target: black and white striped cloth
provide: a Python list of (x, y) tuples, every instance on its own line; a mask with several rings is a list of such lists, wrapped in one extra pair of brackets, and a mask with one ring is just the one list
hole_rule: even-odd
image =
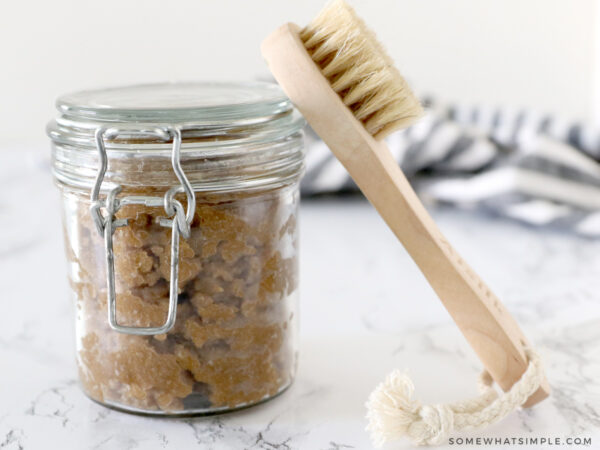
[[(422, 197), (429, 201), (448, 203), (465, 208), (475, 208), (533, 225), (572, 230), (583, 236), (600, 237), (600, 133), (597, 129), (576, 124), (565, 123), (554, 117), (537, 115), (526, 111), (492, 110), (441, 105), (426, 99), (427, 115), (416, 125), (390, 136), (387, 140), (391, 151)], [(357, 192), (357, 188), (345, 170), (315, 134), (310, 130), (307, 134), (307, 171), (302, 183), (303, 196)]]

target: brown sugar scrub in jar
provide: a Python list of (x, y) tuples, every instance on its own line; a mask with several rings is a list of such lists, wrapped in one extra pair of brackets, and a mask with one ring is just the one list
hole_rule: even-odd
[(126, 411), (162, 415), (187, 415), (225, 411), (252, 405), (277, 395), (291, 384), (296, 367), (297, 299), (298, 283), (297, 232), (298, 184), (303, 168), (302, 119), (276, 85), (261, 83), (186, 83), (146, 85), (82, 92), (61, 96), (56, 103), (60, 115), (47, 126), (52, 143), (53, 174), (62, 194), (63, 219), (69, 281), (76, 303), (76, 335), (79, 376), (84, 392), (95, 401)]

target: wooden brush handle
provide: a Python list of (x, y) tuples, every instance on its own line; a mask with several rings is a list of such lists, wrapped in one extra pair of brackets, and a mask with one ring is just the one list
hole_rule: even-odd
[[(360, 189), (377, 210), (417, 264), (474, 350), (496, 382), (506, 391), (521, 377), (529, 364), (523, 348), (530, 345), (515, 321), (500, 302), (469, 266), (460, 257), (443, 236), (409, 184), (385, 143), (374, 139), (335, 93), (312, 60), (298, 36), (299, 28), (293, 24), (286, 24), (277, 30), (263, 42), (262, 53), (276, 79), (313, 128), (346, 168)], [(531, 406), (548, 396), (550, 390), (546, 379), (524, 406)]]

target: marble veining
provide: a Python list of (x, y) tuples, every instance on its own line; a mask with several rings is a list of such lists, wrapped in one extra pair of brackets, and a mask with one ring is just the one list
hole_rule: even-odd
[[(298, 376), (293, 386), (274, 400), (250, 409), (224, 415), (181, 419), (160, 419), (124, 414), (98, 405), (87, 399), (78, 388), (74, 360), (73, 311), (66, 282), (58, 194), (52, 186), (45, 152), (33, 151), (18, 159), (0, 151), (0, 278), (3, 288), (0, 316), (0, 450), (59, 448), (80, 449), (299, 449), (335, 450), (372, 448), (366, 429), (364, 402), (373, 388), (394, 368), (405, 369), (415, 382), (417, 396), (424, 402), (438, 403), (462, 399), (476, 394), (476, 380), (482, 366), (408, 256), (367, 203), (359, 200), (304, 202), (301, 220), (301, 338)], [(474, 430), (454, 437), (516, 438), (521, 437), (592, 438), (592, 449), (600, 444), (600, 242), (547, 230), (541, 231), (473, 213), (434, 207), (433, 212), (447, 238), (515, 315), (543, 358), (553, 390), (551, 398), (532, 409), (519, 411), (485, 430)], [(411, 448), (406, 441), (388, 448)]]

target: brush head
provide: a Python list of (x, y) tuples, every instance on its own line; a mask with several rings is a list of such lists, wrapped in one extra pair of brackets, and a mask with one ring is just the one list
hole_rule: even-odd
[(300, 32), (300, 37), (312, 58), (335, 91), (374, 138), (381, 139), (394, 131), (408, 126), (416, 121), (423, 113), (420, 103), (387, 54), (372, 32), (344, 0), (334, 0), (327, 5), (314, 20)]

